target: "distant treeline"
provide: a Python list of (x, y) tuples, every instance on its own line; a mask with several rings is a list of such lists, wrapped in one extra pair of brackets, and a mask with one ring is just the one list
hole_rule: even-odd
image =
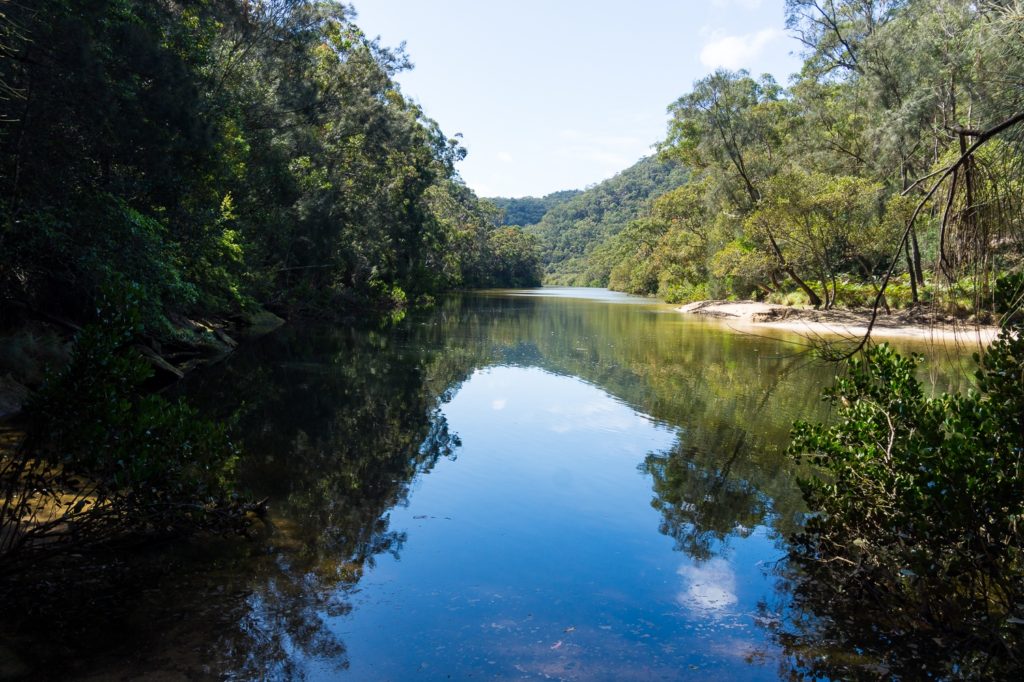
[[(787, 88), (768, 77), (720, 70), (700, 80), (671, 106), (667, 137), (659, 145), (659, 158), (683, 164), (690, 172), (667, 187), (651, 181), (645, 195), (616, 193), (614, 185), (654, 162), (646, 161), (549, 212), (533, 230), (540, 236), (548, 281), (593, 284), (680, 301), (714, 297), (760, 297), (825, 306), (871, 304), (885, 282), (883, 304), (906, 305), (940, 299), (954, 307), (1006, 311), (1020, 306), (1024, 276), (1020, 275), (1024, 232), (1024, 11), (1020, 2), (949, 0), (817, 1), (787, 0), (787, 26), (805, 46), (803, 68)], [(589, 212), (565, 215), (570, 205), (600, 204), (600, 215), (619, 214), (613, 222)]]
[(486, 198), (503, 213), (502, 224), (507, 225), (529, 226), (537, 223), (553, 208), (564, 203), (583, 192), (581, 190), (565, 190), (546, 195), (540, 198), (532, 197), (510, 198), (500, 197)]
[(539, 223), (527, 230), (539, 237), (543, 246), (542, 254), (546, 280), (554, 284), (584, 286), (607, 286), (610, 266), (600, 255), (601, 244), (618, 234), (631, 222), (649, 211), (651, 199), (686, 181), (687, 173), (683, 166), (671, 160), (645, 158), (633, 166), (564, 203), (552, 208)]

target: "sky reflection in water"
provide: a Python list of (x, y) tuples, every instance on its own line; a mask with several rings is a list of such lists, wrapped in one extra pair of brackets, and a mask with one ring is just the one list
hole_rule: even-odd
[(443, 409), (450, 429), (462, 439), (455, 460), (442, 460), (413, 486), (408, 506), (391, 512), (391, 527), (409, 535), (399, 559), (385, 557), (360, 582), (352, 613), (330, 623), (346, 644), (353, 677), (360, 679), (399, 679), (417, 673), (458, 678), (472, 676), (637, 679), (696, 677), (723, 670), (732, 679), (774, 679), (774, 665), (749, 665), (743, 660), (769, 648), (762, 632), (753, 626), (757, 600), (772, 588), (760, 560), (779, 553), (763, 531), (721, 548), (717, 557), (699, 563), (672, 551), (672, 540), (656, 532), (662, 516), (651, 505), (651, 480), (641, 467), (647, 453), (669, 451), (681, 436), (679, 430), (637, 412), (593, 385), (536, 368), (498, 366), (475, 371)]
[(373, 680), (474, 678), (596, 680), (707, 679), (752, 680), (786, 678), (807, 651), (785, 652), (772, 628), (789, 602), (785, 578), (772, 572), (803, 512), (795, 464), (784, 452), (792, 422), (826, 417), (820, 391), (833, 379), (834, 366), (812, 361), (784, 338), (737, 334), (721, 322), (679, 315), (663, 304), (601, 290), (548, 289), (451, 296), (397, 324), (288, 325), (187, 378), (178, 388), (205, 414), (230, 420), (246, 454), (239, 466), (242, 487), (270, 503), (272, 521), (256, 540), (211, 540), (141, 558), (130, 568), (137, 581), (105, 601), (104, 618), (67, 623), (67, 676), (49, 656), (52, 633), (41, 636), (40, 670), (58, 679), (336, 679)]

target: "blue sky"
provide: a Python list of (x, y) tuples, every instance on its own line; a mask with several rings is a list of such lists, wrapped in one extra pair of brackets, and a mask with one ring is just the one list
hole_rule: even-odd
[(667, 120), (666, 107), (715, 67), (746, 68), (755, 74), (770, 72), (784, 85), (799, 66), (800, 45), (784, 31), (783, 0), (619, 0), (521, 0), (512, 3), (489, 0), (354, 0), (359, 25), (369, 36), (380, 36), (385, 45), (396, 46), (403, 41), (416, 68), (398, 76), (403, 92), (420, 103), (448, 135), (461, 132), (469, 155), (458, 168), (466, 183), (481, 196), (539, 196), (562, 189), (582, 188), (610, 177), (651, 152), (651, 146), (664, 136)]

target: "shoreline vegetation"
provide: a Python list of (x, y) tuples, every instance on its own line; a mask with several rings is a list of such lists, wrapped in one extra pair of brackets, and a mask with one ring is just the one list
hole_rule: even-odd
[[(78, 555), (84, 546), (101, 547), (121, 534), (162, 536), (162, 529), (209, 529), (246, 502), (232, 469), (239, 456), (229, 425), (157, 392), (194, 366), (215, 361), (236, 346), (236, 332), (261, 317), (344, 321), (355, 315), (393, 319), (445, 291), (490, 286), (533, 286), (540, 281), (536, 238), (500, 223), (498, 209), (477, 197), (455, 170), (466, 152), (458, 135), (450, 136), (401, 90), (395, 76), (412, 66), (402, 47), (392, 49), (361, 31), (353, 8), (334, 1), (167, 3), (58, 0), (46, 3), (3, 3), (0, 7), (0, 413), (17, 412), (27, 434), (23, 445), (0, 456), (0, 569), (41, 556)], [(62, 516), (39, 524), (34, 512), (40, 497), (50, 497)], [(77, 491), (70, 505), (53, 491)]]
[[(704, 300), (694, 302), (675, 308), (679, 313), (723, 319), (739, 331), (754, 328), (767, 328), (796, 332), (810, 337), (858, 339), (867, 333), (871, 319), (871, 310), (865, 308), (851, 309), (837, 308), (822, 310), (807, 306), (799, 307), (753, 301)], [(890, 315), (879, 316), (871, 329), (871, 337), (881, 339), (906, 338), (942, 344), (955, 343), (985, 346), (993, 342), (1001, 332), (999, 327), (915, 309), (897, 311)]]
[[(81, 571), (130, 559), (143, 541), (201, 533), (233, 534), (261, 504), (248, 497), (234, 467), (244, 457), (235, 423), (156, 390), (235, 348), (234, 329), (266, 310), (287, 320), (343, 321), (360, 314), (390, 323), (447, 291), (560, 283), (651, 295), (738, 327), (800, 332), (848, 371), (832, 391), (839, 422), (796, 426), (793, 453), (818, 468), (803, 493), (812, 513), (800, 532), (787, 536), (790, 563), (806, 569), (794, 594), (838, 629), (812, 624), (807, 640), (840, 642), (842, 652), (872, 650), (902, 678), (917, 679), (925, 666), (939, 678), (1013, 679), (1024, 632), (1024, 249), (1024, 0), (785, 1), (787, 28), (804, 46), (802, 70), (784, 87), (769, 76), (718, 68), (673, 102), (657, 155), (582, 193), (562, 192), (531, 202), (480, 199), (456, 171), (467, 152), (459, 135), (449, 136), (395, 81), (411, 58), (361, 31), (353, 8), (333, 0), (210, 2), (55, 0), (46, 3), (0, 2), (0, 412), (20, 408), (26, 439), (0, 455), (0, 598), (13, 591), (30, 602), (40, 574), (53, 567), (71, 591)], [(903, 358), (866, 340), (870, 335), (980, 344), (976, 390), (926, 399), (913, 379), (918, 357)], [(857, 609), (860, 603), (902, 609), (900, 619), (877, 620)], [(920, 651), (890, 662), (889, 643), (908, 636)], [(813, 660), (829, 678), (862, 677), (871, 667), (830, 670), (831, 662)], [(849, 353), (832, 352), (825, 337), (847, 336)], [(836, 588), (852, 609), (829, 612)], [(802, 633), (780, 628), (779, 641), (799, 642)], [(729, 302), (760, 298), (776, 305)]]

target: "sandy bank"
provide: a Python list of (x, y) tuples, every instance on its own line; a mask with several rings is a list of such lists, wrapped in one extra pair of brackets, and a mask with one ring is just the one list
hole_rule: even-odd
[[(806, 307), (792, 307), (756, 302), (700, 301), (677, 308), (679, 312), (725, 319), (737, 327), (765, 327), (786, 330), (817, 337), (840, 337), (853, 338), (862, 336), (867, 332), (870, 315), (870, 310), (817, 310)], [(899, 337), (950, 343), (988, 344), (997, 336), (1000, 328), (956, 320), (925, 310), (917, 309), (896, 312), (891, 314), (880, 313), (872, 331), (872, 337), (878, 339)]]

